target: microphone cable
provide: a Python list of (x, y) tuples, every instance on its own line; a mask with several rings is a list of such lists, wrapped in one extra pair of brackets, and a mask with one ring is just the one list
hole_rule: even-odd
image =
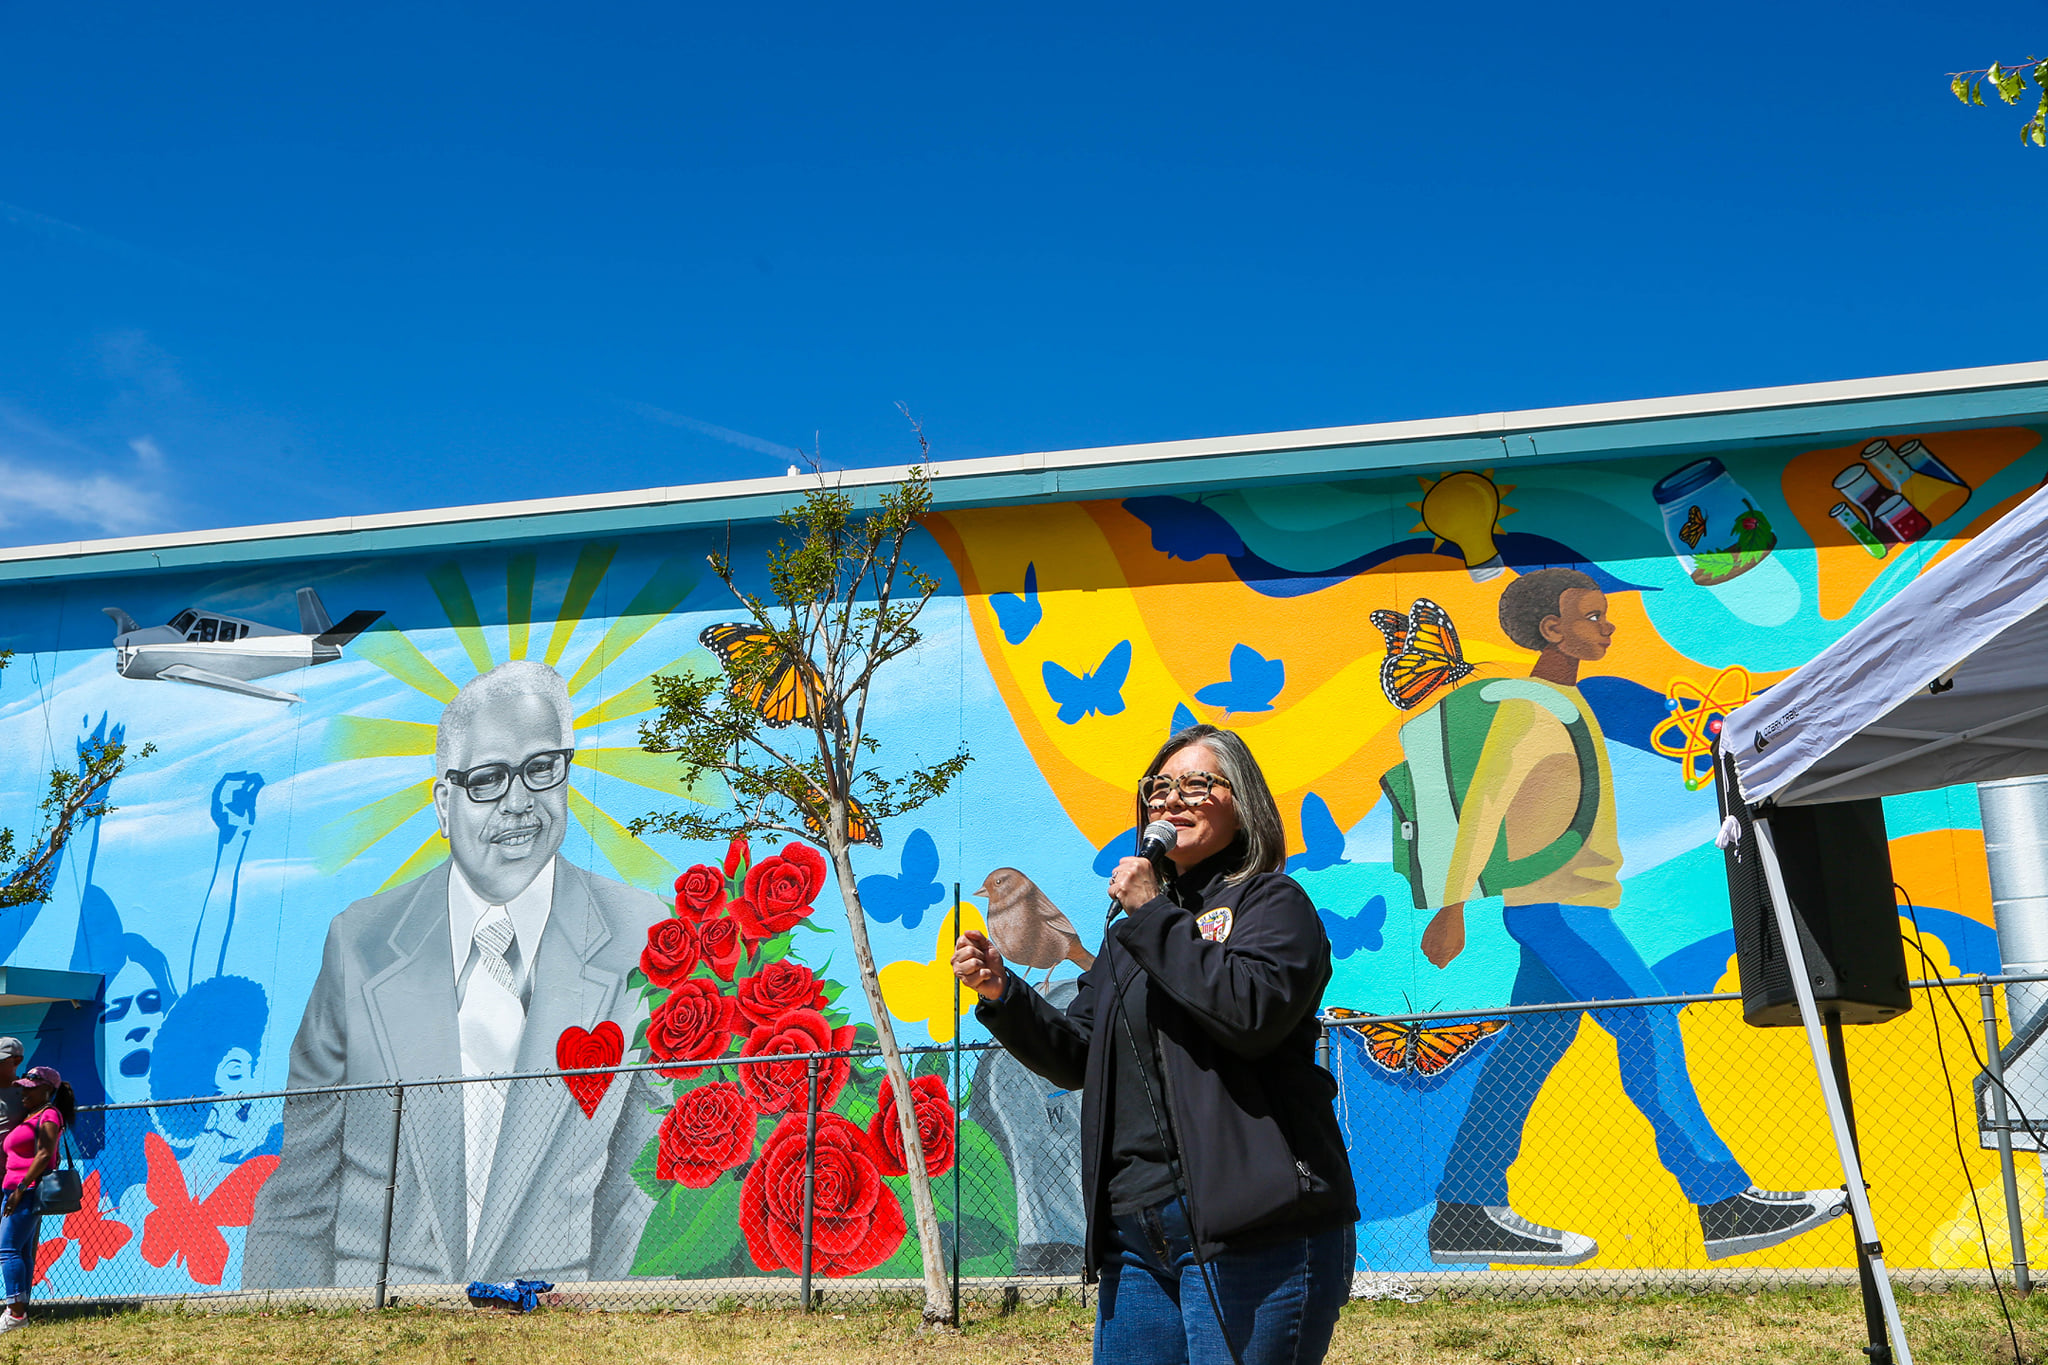
[[(1956, 1155), (1969, 1191), (1970, 1200), (1985, 1256), (1985, 1261), (2014, 1353), (2015, 1362), (2025, 1360), (2010, 1308), (1999, 1277), (1975, 1182), (1965, 1151), (1953, 1084), (1942, 1037), (1941, 1021), (1937, 1015), (1932, 1021), (1937, 1053), (1949, 1109)], [(1940, 974), (1920, 940), (1921, 931), (1916, 907), (1908, 893), (1895, 882), (1894, 888), (1905, 903), (1909, 918), (1914, 926), (1914, 946), (1931, 980), (1940, 980)], [(1970, 1024), (1945, 986), (1937, 986), (1937, 990), (1950, 1006), (1970, 1043), (1972, 1055), (1989, 1078), (1988, 1066), (1977, 1051)], [(2021, 1120), (2029, 1133), (2040, 1139), (2022, 1112)], [(2001, 1080), (1997, 1088), (2006, 1091)]]

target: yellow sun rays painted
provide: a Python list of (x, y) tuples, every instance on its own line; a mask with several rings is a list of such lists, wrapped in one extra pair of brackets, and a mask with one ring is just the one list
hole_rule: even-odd
[[(568, 684), (572, 693), (584, 690), (685, 601), (699, 579), (685, 560), (671, 557), (657, 567), (575, 667)], [(374, 798), (333, 821), (315, 835), (315, 864), (329, 875), (371, 853), (431, 805), (433, 778), (426, 777)], [(678, 870), (630, 833), (618, 817), (603, 808), (603, 786), (569, 790), (569, 809), (601, 854), (624, 880), (665, 896)], [(382, 758), (428, 758), (434, 753), (436, 726), (427, 722), (346, 714), (330, 720), (322, 740), (322, 756), (329, 762)], [(726, 799), (722, 784), (710, 778), (685, 791), (676, 761), (629, 746), (583, 745), (574, 758), (578, 768), (627, 785), (709, 805)], [(450, 561), (428, 571), (426, 578), (473, 674), (480, 675), (499, 663), (463, 566)], [(445, 704), (455, 698), (459, 685), (394, 626), (360, 636), (355, 653), (416, 692)], [(617, 551), (614, 545), (585, 545), (571, 571), (546, 647), (545, 662), (559, 664), (599, 594)], [(596, 700), (572, 722), (579, 733), (647, 713), (658, 705), (653, 679), (659, 673), (700, 673), (715, 666), (706, 652), (696, 649)], [(526, 658), (532, 643), (533, 599), (538, 567), (534, 554), (514, 556), (506, 563), (506, 651), (510, 659)], [(447, 859), (447, 844), (436, 829), (398, 863), (381, 890), (416, 877)]]

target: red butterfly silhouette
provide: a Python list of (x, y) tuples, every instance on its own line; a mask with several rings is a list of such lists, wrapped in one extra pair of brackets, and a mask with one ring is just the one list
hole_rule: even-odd
[(82, 1183), (80, 1210), (63, 1217), (62, 1235), (44, 1240), (39, 1246), (32, 1283), (40, 1284), (68, 1246), (77, 1242), (81, 1270), (91, 1272), (101, 1261), (111, 1259), (133, 1238), (133, 1231), (129, 1226), (101, 1213), (101, 1192), (100, 1173), (95, 1171), (86, 1175)]
[(44, 1280), (48, 1272), (61, 1257), (71, 1243), (62, 1236), (42, 1241), (38, 1246), (33, 1269), (31, 1285), (40, 1285)]
[(220, 1285), (230, 1250), (220, 1230), (226, 1227), (247, 1227), (252, 1220), (257, 1192), (279, 1162), (277, 1155), (254, 1157), (240, 1164), (205, 1200), (192, 1200), (184, 1176), (169, 1145), (155, 1132), (144, 1136), (147, 1173), (146, 1192), (154, 1208), (144, 1218), (141, 1255), (149, 1264), (160, 1268), (181, 1257), (196, 1284)]

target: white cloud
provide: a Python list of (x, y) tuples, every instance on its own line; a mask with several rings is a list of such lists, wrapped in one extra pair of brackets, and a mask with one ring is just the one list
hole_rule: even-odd
[(0, 525), (15, 525), (47, 518), (114, 535), (138, 533), (164, 525), (167, 509), (164, 497), (140, 481), (101, 473), (73, 476), (37, 468), (0, 456), (0, 485), (7, 487), (8, 497), (0, 505)]
[(167, 472), (162, 450), (148, 435), (127, 442), (132, 459), (107, 455), (91, 444), (56, 429), (13, 406), (0, 401), (0, 483), (9, 494), (0, 504), (0, 526), (50, 526), (49, 539), (62, 538), (58, 533), (123, 535), (160, 528), (169, 520), (171, 502), (164, 489)]

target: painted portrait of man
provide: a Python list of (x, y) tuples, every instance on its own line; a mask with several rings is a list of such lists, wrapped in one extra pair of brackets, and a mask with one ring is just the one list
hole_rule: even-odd
[[(439, 718), (433, 800), (450, 859), (419, 878), (351, 904), (329, 926), (322, 963), (290, 1053), (289, 1087), (303, 1088), (552, 1070), (563, 1034), (576, 1038), (610, 1019), (630, 1038), (639, 1004), (627, 984), (651, 924), (667, 912), (656, 897), (577, 867), (561, 855), (574, 739), (567, 685), (551, 667), (515, 660), (466, 684)], [(524, 1276), (558, 1281), (623, 1279), (651, 1204), (629, 1173), (658, 1120), (652, 1091), (640, 1074), (615, 1077), (588, 1114), (558, 1079), (407, 1088), (400, 1138), (390, 1248), (391, 1281), (445, 1283)], [(244, 1257), (244, 1286), (363, 1285), (376, 1279), (392, 1153), (393, 1097), (372, 1093), (295, 1098), (287, 1103), (281, 1163), (260, 1194)]]

